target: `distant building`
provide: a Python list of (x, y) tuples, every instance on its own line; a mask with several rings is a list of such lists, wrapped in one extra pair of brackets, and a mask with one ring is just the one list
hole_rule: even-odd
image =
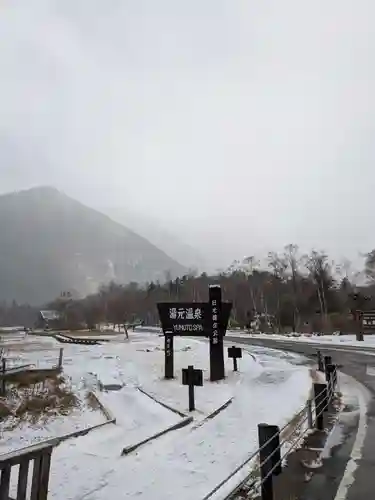
[(61, 315), (58, 311), (52, 310), (43, 310), (39, 311), (38, 318), (34, 328), (43, 329), (50, 329), (61, 328), (62, 319)]

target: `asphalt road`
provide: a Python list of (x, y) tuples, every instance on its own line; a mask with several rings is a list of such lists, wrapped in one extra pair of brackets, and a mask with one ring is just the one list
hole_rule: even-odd
[(353, 475), (354, 481), (347, 472), (345, 477), (350, 485), (342, 490), (343, 494), (336, 495), (338, 486), (341, 482), (346, 467), (351, 467), (348, 463), (357, 432), (357, 429), (352, 429), (352, 434), (348, 433), (342, 446), (342, 450), (333, 457), (333, 463), (330, 470), (331, 479), (327, 478), (323, 491), (318, 497), (312, 495), (306, 498), (317, 500), (370, 500), (375, 499), (375, 348), (344, 346), (328, 346), (324, 344), (309, 344), (298, 341), (282, 341), (271, 339), (244, 338), (230, 337), (233, 342), (267, 347), (294, 352), (310, 357), (315, 356), (318, 349), (325, 355), (331, 355), (334, 363), (340, 364), (340, 371), (354, 378), (366, 387), (371, 394), (371, 398), (367, 408), (367, 424), (362, 451), (358, 456), (352, 457), (358, 463)]

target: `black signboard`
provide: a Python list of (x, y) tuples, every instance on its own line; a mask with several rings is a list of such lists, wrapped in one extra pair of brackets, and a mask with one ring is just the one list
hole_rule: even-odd
[(242, 358), (242, 348), (234, 346), (228, 348), (228, 357), (233, 359), (234, 368), (234, 372), (238, 370), (237, 365), (237, 360), (238, 358)]
[[(165, 349), (165, 374), (166, 378), (173, 378), (173, 345), (169, 339), (167, 346), (167, 337), (177, 336), (205, 336), (209, 338), (210, 344), (210, 378), (212, 382), (225, 378), (223, 338), (225, 335), (232, 306), (232, 304), (227, 302), (222, 302), (221, 295), (221, 287), (218, 285), (209, 286), (209, 299), (208, 303), (199, 302), (181, 303), (164, 302), (157, 305), (162, 328), (166, 338)], [(172, 355), (170, 347), (172, 344)]]
[[(162, 303), (158, 303), (157, 306), (162, 326), (164, 332), (172, 333), (181, 336), (210, 336), (212, 329), (212, 312), (210, 303), (191, 302), (189, 303), (177, 303), (166, 302)], [(217, 313), (216, 323), (221, 331), (225, 334), (228, 323), (232, 305), (231, 303), (224, 302), (222, 305), (222, 313), (220, 317)]]
[(363, 311), (361, 315), (362, 319), (362, 324), (363, 330), (374, 330), (375, 332), (375, 311)]

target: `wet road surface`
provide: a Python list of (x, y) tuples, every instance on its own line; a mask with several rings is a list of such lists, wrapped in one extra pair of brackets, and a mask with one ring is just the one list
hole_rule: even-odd
[(316, 359), (316, 354), (318, 349), (325, 355), (331, 355), (334, 363), (340, 365), (340, 371), (355, 379), (367, 389), (367, 410), (363, 411), (364, 419), (360, 417), (359, 406), (364, 396), (358, 383), (358, 401), (353, 403), (353, 408), (347, 407), (343, 412), (336, 430), (340, 434), (337, 445), (332, 446), (330, 455), (324, 458), (324, 467), (315, 473), (313, 478), (300, 499), (305, 500), (370, 500), (375, 499), (375, 348), (348, 346), (329, 346), (308, 343), (251, 337), (252, 338), (231, 337), (231, 341), (239, 343), (285, 350)]

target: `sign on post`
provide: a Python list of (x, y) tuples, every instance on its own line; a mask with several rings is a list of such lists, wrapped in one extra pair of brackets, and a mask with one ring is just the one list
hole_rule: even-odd
[(182, 369), (182, 385), (188, 385), (189, 389), (189, 411), (195, 411), (195, 401), (194, 386), (203, 386), (203, 374), (202, 370), (198, 369), (194, 369), (194, 366), (190, 365), (187, 369)]
[(222, 302), (220, 286), (214, 285), (209, 287), (209, 301), (205, 303), (201, 302), (179, 303), (165, 302), (157, 304), (158, 311), (163, 331), (166, 338), (165, 343), (165, 374), (166, 378), (173, 378), (173, 340), (167, 341), (167, 336), (173, 338), (173, 336), (195, 336), (208, 337), (210, 344), (210, 377), (211, 381), (222, 380), (225, 376), (223, 338), (226, 332), (232, 305), (233, 304), (226, 302)]
[(174, 377), (174, 366), (173, 345), (173, 335), (169, 334), (165, 334), (165, 379), (173, 379)]
[(361, 313), (362, 323), (362, 327), (364, 331), (375, 331), (375, 311), (364, 311)]
[(233, 365), (234, 367), (233, 370), (238, 372), (237, 359), (242, 358), (242, 348), (234, 346), (228, 348), (228, 357), (233, 359)]
[(209, 291), (209, 299), (211, 328), (210, 343), (210, 381), (218, 381), (225, 378), (225, 370), (224, 355), (223, 338), (225, 334), (227, 325), (226, 323), (224, 330), (220, 320), (223, 316), (223, 308), (221, 290), (221, 286), (210, 286)]

